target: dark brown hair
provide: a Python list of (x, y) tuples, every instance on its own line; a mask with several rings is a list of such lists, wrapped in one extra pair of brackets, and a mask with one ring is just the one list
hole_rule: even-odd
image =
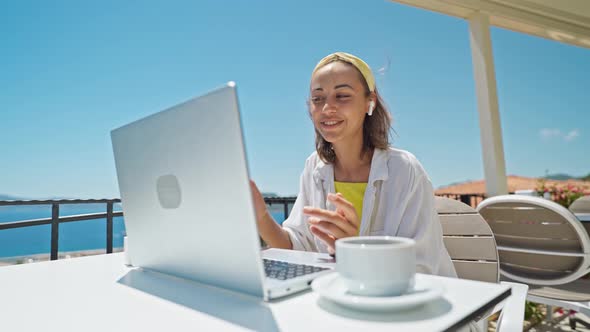
[[(364, 154), (376, 148), (382, 149), (386, 149), (390, 146), (389, 137), (389, 132), (391, 128), (392, 118), (384, 102), (375, 87), (376, 104), (371, 116), (366, 115), (363, 124), (363, 146), (360, 157), (362, 158)], [(315, 140), (316, 150), (321, 160), (327, 163), (334, 163), (336, 157), (331, 143), (325, 140), (317, 129), (315, 129)], [(336, 60), (347, 64), (353, 67), (358, 73), (359, 77), (363, 83), (366, 97), (370, 96), (371, 92), (363, 75), (350, 63), (340, 60)]]

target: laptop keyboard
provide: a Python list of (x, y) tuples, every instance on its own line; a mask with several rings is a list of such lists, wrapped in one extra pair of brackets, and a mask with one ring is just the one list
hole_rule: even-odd
[(285, 280), (309, 274), (325, 270), (329, 270), (326, 268), (301, 264), (297, 264), (267, 259), (263, 259), (264, 263), (264, 267), (266, 276), (274, 279)]

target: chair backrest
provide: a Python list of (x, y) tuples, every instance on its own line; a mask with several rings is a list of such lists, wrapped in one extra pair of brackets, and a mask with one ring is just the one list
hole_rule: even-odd
[(499, 278), (498, 254), (493, 234), (490, 228), (483, 218), (479, 215), (475, 209), (459, 201), (444, 197), (436, 197), (436, 207), (443, 230), (443, 237), (445, 245), (450, 255), (459, 278), (491, 282), (498, 282)]
[(581, 197), (576, 200), (569, 206), (569, 210), (574, 213), (579, 214), (590, 214), (590, 194), (589, 196), (585, 196)]
[(494, 234), (498, 248), (501, 274), (513, 280), (530, 284), (545, 285), (555, 285), (567, 283), (577, 279), (589, 271), (590, 263), (590, 238), (583, 226), (570, 211), (556, 203), (542, 198), (516, 195), (502, 195), (486, 199), (478, 205), (477, 210), (490, 226)]

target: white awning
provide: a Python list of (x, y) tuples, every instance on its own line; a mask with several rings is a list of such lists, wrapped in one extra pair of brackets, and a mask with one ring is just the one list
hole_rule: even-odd
[(488, 16), (490, 25), (549, 39), (590, 49), (590, 0), (391, 0), (393, 1), (461, 18), (468, 19), (477, 12)]

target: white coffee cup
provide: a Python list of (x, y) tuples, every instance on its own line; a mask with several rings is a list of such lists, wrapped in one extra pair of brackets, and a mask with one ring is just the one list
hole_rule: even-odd
[(336, 259), (337, 271), (348, 287), (348, 292), (355, 295), (372, 296), (394, 296), (403, 294), (414, 286), (416, 253), (414, 239), (386, 236), (361, 236), (340, 239), (336, 241)]

